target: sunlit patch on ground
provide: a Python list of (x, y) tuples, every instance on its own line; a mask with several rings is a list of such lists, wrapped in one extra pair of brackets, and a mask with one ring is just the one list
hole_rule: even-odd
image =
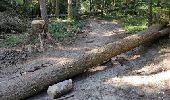
[(105, 84), (109, 84), (113, 86), (114, 87), (122, 87), (126, 86), (137, 87), (142, 87), (141, 89), (146, 92), (151, 92), (150, 90), (151, 87), (154, 91), (152, 91), (152, 92), (159, 91), (165, 89), (170, 89), (169, 86), (170, 88), (170, 70), (168, 71), (162, 72), (157, 74), (145, 76), (127, 76), (119, 77), (108, 79), (105, 83)]

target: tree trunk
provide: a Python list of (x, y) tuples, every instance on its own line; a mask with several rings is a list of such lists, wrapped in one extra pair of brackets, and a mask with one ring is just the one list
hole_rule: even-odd
[(153, 20), (152, 11), (152, 2), (153, 4), (152, 0), (148, 0), (148, 26), (151, 26), (152, 24), (152, 18)]
[(55, 3), (56, 3), (55, 8), (55, 14), (57, 17), (58, 19), (59, 17), (59, 0), (56, 0)]
[(92, 67), (94, 67), (107, 61), (111, 59), (112, 57), (128, 51), (140, 45), (151, 41), (158, 38), (159, 37), (170, 33), (170, 28), (167, 28), (160, 32), (159, 31), (166, 25), (154, 25), (156, 26), (152, 26), (145, 30), (134, 35), (130, 36), (118, 41), (105, 45), (105, 46), (94, 49), (75, 61), (71, 63), (59, 66), (57, 66), (54, 64), (51, 66), (45, 67), (45, 68), (23, 74), (22, 75), (9, 80), (0, 82), (0, 99), (3, 100), (16, 100), (23, 99), (30, 96), (35, 94), (45, 89), (50, 85), (54, 84), (57, 82), (67, 79), (76, 75), (82, 73), (86, 70)]
[(68, 0), (68, 17), (69, 21), (71, 19), (73, 19), (73, 11), (72, 4), (72, 0)]
[[(46, 39), (48, 40), (48, 42), (53, 40), (52, 39), (49, 33), (48, 32), (48, 25), (49, 19), (48, 18), (46, 4), (46, 0), (39, 0), (39, 2), (41, 14), (42, 19), (45, 21), (45, 24), (43, 28), (44, 28), (44, 33), (43, 40)], [(47, 42), (47, 41), (46, 40), (46, 42)]]
[(51, 10), (52, 14), (50, 15), (54, 15), (55, 13), (56, 4), (56, 0), (52, 0), (52, 12)]
[(92, 10), (92, 0), (90, 0), (90, 13)]
[(48, 18), (46, 4), (46, 0), (39, 0), (39, 2), (41, 14), (42, 19), (45, 21), (46, 25), (48, 24)]
[(50, 0), (47, 2), (48, 7), (47, 5), (47, 16), (49, 13), (49, 15), (53, 14), (53, 2), (54, 1)]
[(80, 4), (80, 0), (75, 0), (75, 8), (74, 13), (75, 19), (78, 19), (79, 18), (79, 14)]
[(157, 6), (160, 7), (162, 5), (160, 3), (162, 2), (159, 0), (157, 0)]
[(101, 9), (101, 16), (103, 17), (104, 16), (105, 4), (105, 0), (102, 0)]

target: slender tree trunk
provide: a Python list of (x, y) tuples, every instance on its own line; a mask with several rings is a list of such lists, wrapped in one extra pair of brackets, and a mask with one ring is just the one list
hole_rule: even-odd
[(25, 13), (25, 15), (29, 16), (28, 10), (26, 6), (28, 5), (28, 1), (27, 0), (23, 0), (23, 4)]
[(157, 6), (160, 7), (162, 5), (160, 3), (162, 2), (159, 0), (157, 0)]
[(55, 14), (56, 1), (57, 0), (52, 0), (52, 12), (51, 10), (53, 16), (54, 13)]
[(73, 19), (73, 11), (72, 4), (73, 4), (72, 0), (68, 0), (68, 17), (69, 21), (71, 19)]
[(152, 24), (153, 17), (152, 14), (152, 2), (153, 4), (152, 0), (148, 0), (148, 26), (151, 26)]
[(128, 4), (130, 0), (125, 0), (124, 3)]
[(74, 15), (75, 13), (75, 18), (78, 19), (79, 17), (79, 12), (80, 4), (80, 0), (76, 0), (75, 4), (76, 2), (75, 7), (76, 5), (75, 9), (74, 13), (75, 11)]
[[(49, 0), (48, 4), (49, 8), (47, 8), (47, 15), (51, 15), (53, 12), (53, 1), (51, 0)], [(49, 10), (49, 11), (48, 12), (48, 10)]]
[(90, 0), (90, 13), (92, 10), (92, 0)]
[(104, 16), (105, 4), (105, 0), (102, 0), (101, 8), (101, 12), (102, 18)]
[(56, 0), (55, 3), (56, 3), (55, 8), (55, 14), (58, 19), (59, 16), (59, 10), (60, 12), (59, 7), (59, 0)]

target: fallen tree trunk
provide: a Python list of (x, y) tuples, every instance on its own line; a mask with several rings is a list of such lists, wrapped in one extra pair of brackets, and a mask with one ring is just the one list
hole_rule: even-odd
[(145, 30), (134, 35), (130, 36), (118, 41), (111, 43), (108, 44), (104, 46), (93, 50), (89, 52), (83, 56), (79, 59), (70, 64), (69, 64), (58, 66), (52, 65), (54, 66), (43, 68), (45, 69), (40, 69), (33, 72), (29, 72), (21, 76), (10, 79), (8, 81), (4, 81), (0, 82), (0, 99), (3, 100), (16, 100), (23, 99), (30, 96), (35, 94), (43, 90), (44, 89), (48, 88), (48, 86), (60, 81), (74, 76), (83, 72), (89, 68), (96, 66), (103, 63), (103, 62), (107, 61), (114, 56), (115, 56), (128, 51), (144, 43), (146, 43), (153, 40), (158, 38), (159, 37), (170, 33), (170, 28), (167, 28), (161, 31), (160, 30), (166, 25), (154, 25), (156, 26), (152, 26)]

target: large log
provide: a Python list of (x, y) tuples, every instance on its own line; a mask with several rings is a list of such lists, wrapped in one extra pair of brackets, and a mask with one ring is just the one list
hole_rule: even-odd
[(108, 44), (102, 47), (94, 49), (72, 63), (59, 66), (55, 66), (55, 65), (34, 71), (35, 72), (29, 72), (21, 76), (10, 79), (8, 81), (4, 81), (0, 82), (0, 100), (16, 100), (23, 99), (30, 96), (35, 94), (43, 90), (43, 89), (47, 89), (49, 85), (55, 84), (55, 83), (69, 78), (81, 73), (90, 68), (98, 65), (112, 58), (112, 57), (128, 51), (144, 43), (146, 43), (155, 39), (159, 37), (170, 33), (170, 29), (168, 28), (167, 28), (162, 31), (159, 31), (166, 25), (154, 25), (145, 30), (134, 35), (130, 36), (118, 41), (111, 43)]

